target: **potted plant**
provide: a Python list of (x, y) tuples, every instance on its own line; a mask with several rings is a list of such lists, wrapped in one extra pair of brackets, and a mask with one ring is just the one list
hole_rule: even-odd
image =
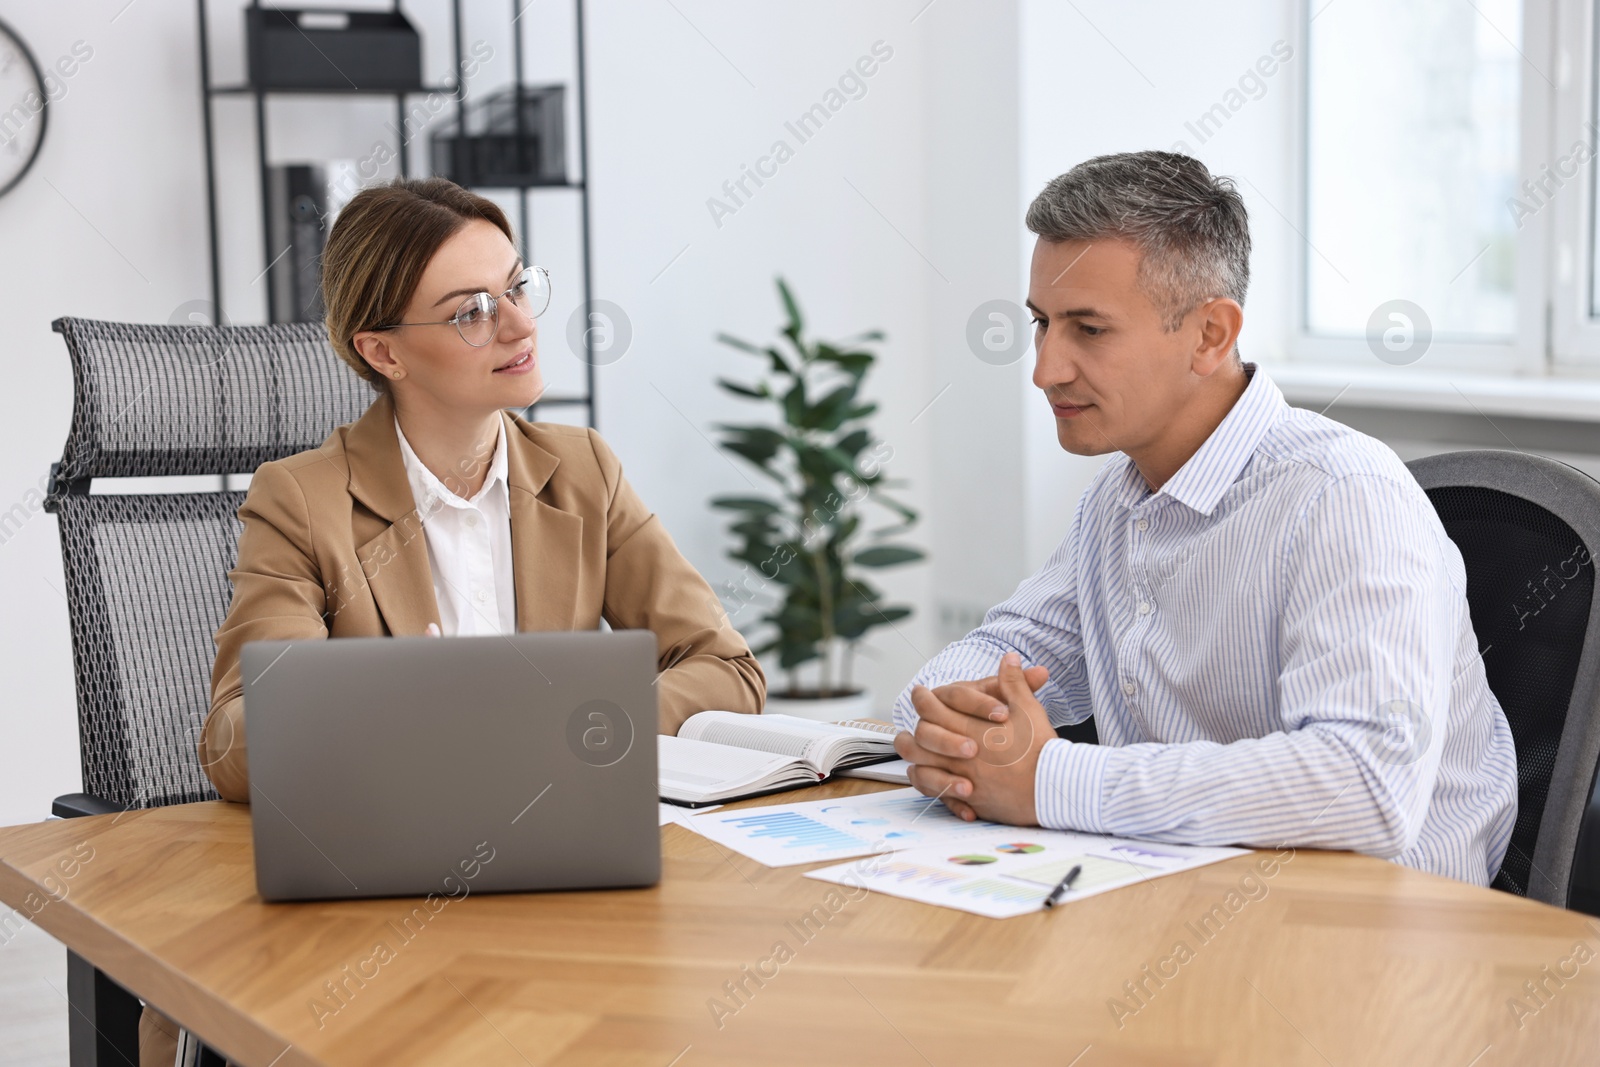
[[(729, 585), (738, 602), (729, 608), (734, 614), (765, 593), (770, 610), (758, 620), (773, 627), (770, 635), (753, 649), (757, 656), (775, 652), (787, 679), (783, 690), (769, 693), (766, 710), (828, 720), (872, 715), (871, 697), (852, 683), (852, 666), (858, 643), (869, 631), (910, 616), (911, 608), (880, 603), (882, 594), (862, 576), (862, 571), (921, 561), (924, 552), (890, 540), (915, 525), (916, 512), (882, 492), (889, 483), (881, 469), (893, 450), (874, 436), (864, 423), (878, 408), (858, 394), (877, 357), (862, 345), (884, 339), (880, 331), (870, 331), (837, 343), (806, 339), (800, 308), (781, 277), (776, 284), (787, 319), (777, 344), (762, 347), (721, 333), (717, 340), (763, 361), (762, 377), (749, 384), (718, 378), (719, 386), (735, 396), (771, 406), (775, 416), (770, 424), (719, 424), (720, 447), (746, 461), (775, 485), (773, 496), (723, 496), (710, 501), (714, 507), (734, 512), (729, 528), (739, 542), (728, 556), (745, 565), (743, 580)], [(869, 532), (862, 521), (868, 502), (887, 510), (898, 520)], [(802, 687), (798, 670), (815, 663), (817, 684)]]

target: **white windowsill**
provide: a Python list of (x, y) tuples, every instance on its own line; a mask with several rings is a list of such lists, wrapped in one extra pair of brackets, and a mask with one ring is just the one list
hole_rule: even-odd
[(1263, 367), (1291, 403), (1316, 409), (1333, 402), (1363, 407), (1600, 422), (1600, 379), (1575, 377), (1536, 377), (1414, 370), (1405, 368), (1376, 368), (1295, 362), (1260, 361)]

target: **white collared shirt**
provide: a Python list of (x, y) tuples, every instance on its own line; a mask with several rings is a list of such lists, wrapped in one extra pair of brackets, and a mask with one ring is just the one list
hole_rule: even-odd
[[(1389, 447), (1329, 419), (1290, 406), (1261, 368), (1254, 371), (1241, 397), (1199, 450), (1155, 493), (1124, 453), (1108, 460), (1080, 499), (1069, 534), (1043, 568), (987, 614), (982, 625), (938, 654), (914, 679), (925, 686), (991, 675), (1008, 650), (1050, 670), (1038, 697), (1056, 726), (1095, 718), (1099, 745), (1048, 739), (1038, 757), (1034, 800), (1041, 826), (1175, 842), (1352, 849), (1393, 858), (1403, 865), (1481, 885), (1491, 882), (1507, 853), (1518, 804), (1517, 760), (1507, 720), (1487, 681), (1465, 594), (1465, 565), (1424, 492)], [(908, 687), (894, 706), (897, 725), (910, 730), (918, 718)]]
[(515, 600), (507, 475), (507, 443), (503, 417), (484, 484), (471, 499), (462, 499), (437, 478), (418, 458), (396, 420), (395, 428), (406, 473), (423, 526), (443, 637), (514, 633), (516, 629)]

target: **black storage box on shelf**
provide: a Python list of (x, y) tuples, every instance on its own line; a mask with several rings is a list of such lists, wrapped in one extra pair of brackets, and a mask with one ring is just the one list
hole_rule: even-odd
[[(469, 104), (461, 122), (452, 119), (431, 137), (432, 172), (468, 187), (521, 187), (564, 184), (567, 179), (565, 159), (565, 86), (551, 85), (504, 89)], [(520, 137), (518, 129), (518, 97), (521, 109)]]
[(249, 77), (252, 85), (264, 89), (351, 91), (389, 91), (421, 89), (423, 81), (420, 39), (415, 28), (402, 12), (275, 8), (250, 6), (245, 9)]

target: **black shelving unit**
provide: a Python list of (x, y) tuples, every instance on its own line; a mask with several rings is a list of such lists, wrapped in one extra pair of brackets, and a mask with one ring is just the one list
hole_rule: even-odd
[[(457, 84), (396, 89), (269, 88), (248, 83), (213, 86), (206, 0), (197, 0), (203, 137), (204, 141), (211, 297), (219, 321), (224, 320), (218, 215), (213, 105), (216, 98), (245, 96), (252, 99), (261, 207), (263, 275), (286, 250), (275, 250), (272, 238), (272, 206), (268, 198), (270, 164), (266, 122), (267, 101), (276, 95), (392, 97), (395, 102), (400, 174), (411, 176), (411, 138), (406, 135), (406, 105), (408, 97), (436, 93), (454, 97), (458, 129), (465, 127), (466, 85), (459, 79), (463, 61), (461, 0), (451, 0), (451, 29)], [(588, 182), (586, 61), (584, 39), (584, 0), (573, 0), (578, 180), (532, 182), (512, 187), (475, 186), (482, 191), (516, 191), (518, 206), (518, 230), (524, 262), (533, 264), (529, 196), (537, 190), (574, 190), (579, 200), (581, 308), (592, 307), (591, 237)], [(582, 395), (544, 396), (524, 414), (531, 419), (539, 406), (582, 406), (586, 411), (588, 426), (596, 426), (596, 372), (592, 331), (584, 330), (585, 391)], [(522, 32), (517, 23), (528, 0), (510, 0), (516, 100), (527, 86)], [(275, 319), (275, 296), (269, 283), (266, 289), (267, 320)], [(516, 138), (524, 137), (518, 103)], [(391, 10), (400, 11), (400, 0), (392, 0)], [(250, 0), (249, 8), (261, 8), (260, 0)]]

